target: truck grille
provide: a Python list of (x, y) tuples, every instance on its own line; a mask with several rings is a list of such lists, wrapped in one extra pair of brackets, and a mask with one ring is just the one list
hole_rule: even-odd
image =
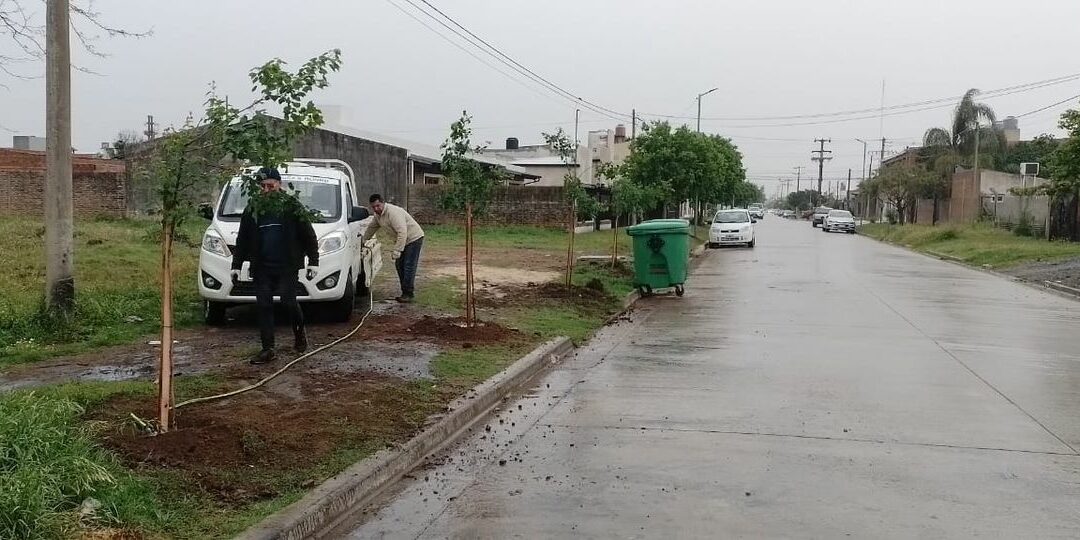
[[(234, 284), (228, 295), (233, 296), (252, 297), (256, 295), (254, 282), (248, 281), (241, 281)], [(296, 284), (296, 297), (306, 297), (309, 295), (305, 286), (298, 281)]]

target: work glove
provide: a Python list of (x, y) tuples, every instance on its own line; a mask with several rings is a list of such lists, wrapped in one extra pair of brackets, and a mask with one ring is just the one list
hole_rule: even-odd
[(402, 253), (401, 251), (395, 250), (392, 253), (392, 261), (396, 261), (401, 257)]
[(234, 283), (238, 282), (240, 280), (241, 272), (239, 269), (231, 269), (230, 272), (231, 281)]
[(314, 279), (318, 272), (318, 266), (308, 266), (306, 269), (306, 278), (309, 282)]

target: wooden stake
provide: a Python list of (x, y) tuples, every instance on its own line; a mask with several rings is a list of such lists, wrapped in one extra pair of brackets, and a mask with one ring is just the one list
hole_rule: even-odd
[(162, 297), (161, 312), (162, 321), (161, 342), (161, 353), (159, 367), (158, 401), (159, 405), (159, 431), (163, 433), (171, 430), (172, 388), (172, 346), (173, 342), (172, 329), (172, 293), (171, 254), (175, 224), (167, 221), (163, 226), (163, 237), (161, 267), (161, 293)]
[(613, 271), (616, 266), (617, 262), (618, 244), (618, 214), (615, 214), (613, 218), (612, 224), (613, 236), (613, 246), (611, 267)]
[(465, 316), (467, 326), (473, 327), (473, 316), (472, 301), (473, 289), (472, 260), (473, 256), (472, 249), (472, 202), (466, 204), (466, 222), (465, 241), (466, 257)]

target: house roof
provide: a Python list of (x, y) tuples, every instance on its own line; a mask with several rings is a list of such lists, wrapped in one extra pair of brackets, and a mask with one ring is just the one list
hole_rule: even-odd
[(513, 159), (509, 160), (513, 165), (522, 166), (559, 166), (578, 167), (579, 165), (575, 163), (566, 164), (563, 159), (557, 156), (544, 156), (540, 157)]

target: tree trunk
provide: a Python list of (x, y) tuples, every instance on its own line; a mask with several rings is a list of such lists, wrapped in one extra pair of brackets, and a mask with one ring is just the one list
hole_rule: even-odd
[(570, 288), (572, 284), (572, 278), (574, 267), (574, 247), (576, 232), (576, 203), (571, 203), (568, 218), (568, 230), (569, 234), (567, 252), (566, 267), (565, 284), (569, 293)]
[(467, 326), (471, 327), (474, 325), (473, 314), (473, 284), (472, 263), (473, 257), (472, 242), (473, 215), (471, 202), (466, 204), (465, 249), (466, 264), (465, 289), (465, 317)]
[(46, 307), (51, 314), (69, 316), (74, 306), (72, 173), (69, 22), (69, 0), (48, 0), (46, 8), (46, 166), (45, 198)]
[(163, 224), (163, 233), (161, 257), (161, 353), (159, 367), (158, 401), (159, 407), (159, 431), (163, 433), (171, 430), (172, 390), (172, 351), (173, 339), (171, 254), (175, 224), (167, 219)]
[(618, 253), (618, 214), (614, 213), (612, 220), (613, 240), (613, 245), (611, 266), (614, 271), (617, 263)]

